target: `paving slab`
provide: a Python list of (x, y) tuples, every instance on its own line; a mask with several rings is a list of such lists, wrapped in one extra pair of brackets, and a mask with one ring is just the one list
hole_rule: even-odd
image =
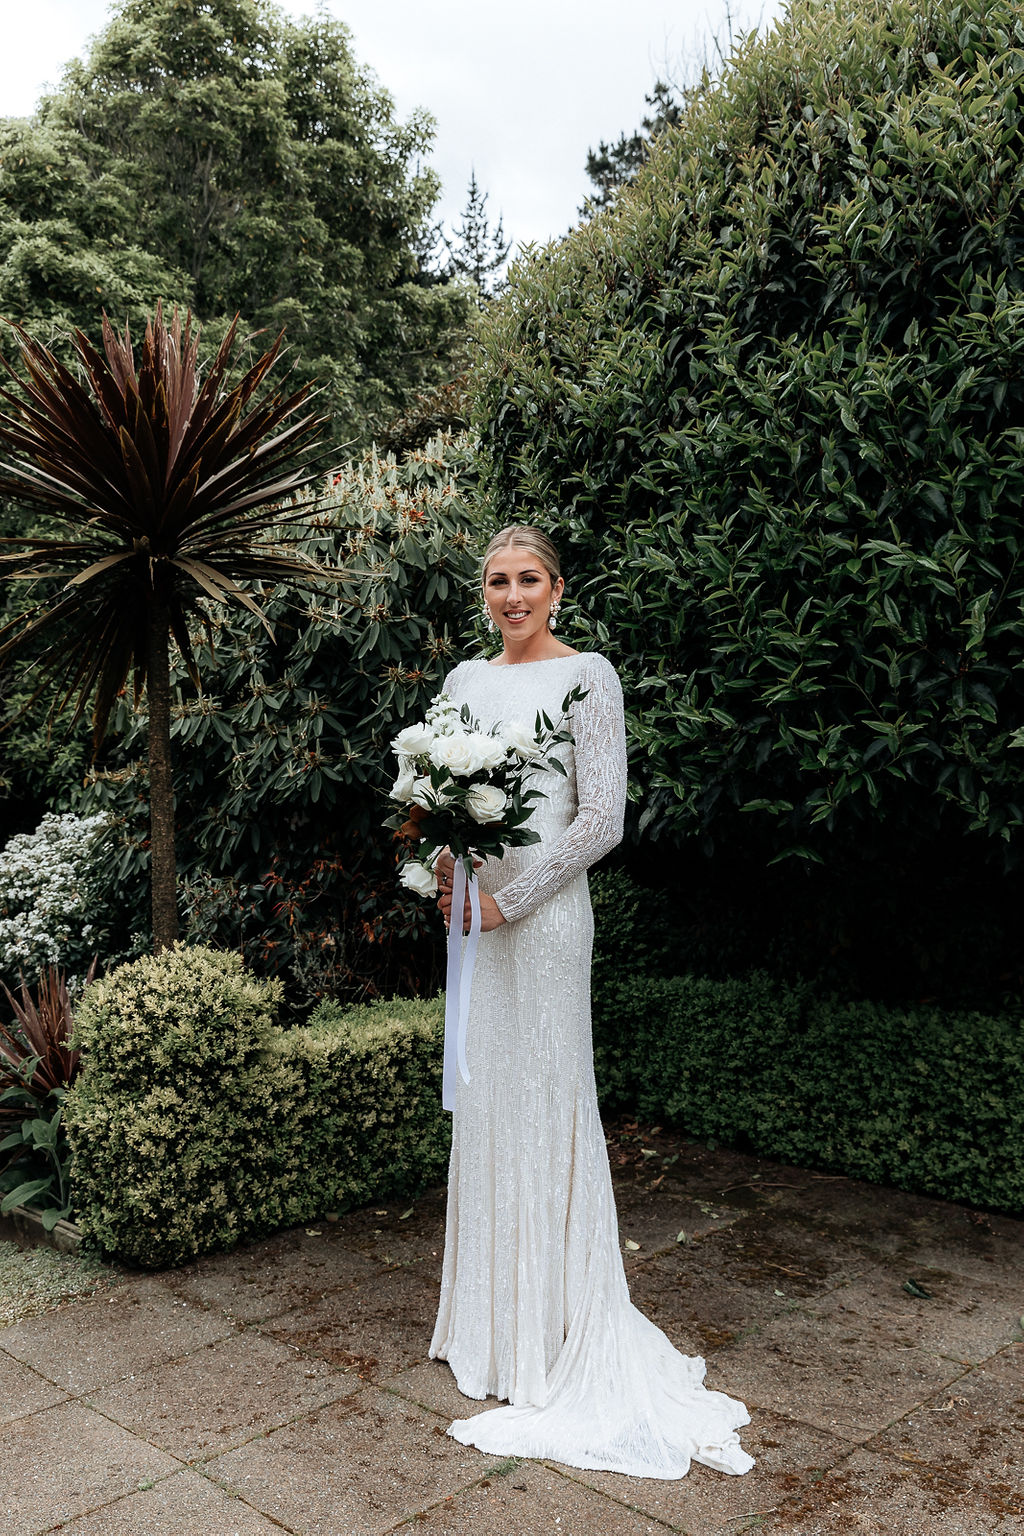
[(33, 1536), (135, 1489), (141, 1484), (176, 1471), (179, 1465), (172, 1457), (141, 1440), (80, 1403), (72, 1402), (39, 1411), (6, 1425), (0, 1440), (0, 1527), (6, 1536)]
[(963, 1366), (918, 1348), (894, 1348), (860, 1317), (818, 1307), (814, 1312), (794, 1302), (792, 1309), (769, 1321), (757, 1335), (745, 1338), (715, 1356), (713, 1386), (743, 1400), (751, 1411), (763, 1407), (859, 1443), (876, 1434), (963, 1374)]
[[(1019, 1290), (1011, 1299), (1003, 1286), (991, 1286), (965, 1275), (919, 1267), (909, 1270), (891, 1263), (879, 1266), (824, 1297), (806, 1302), (807, 1315), (872, 1340), (880, 1353), (919, 1349), (939, 1354), (966, 1367), (1009, 1344), (1019, 1332), (1021, 1297)], [(908, 1284), (927, 1292), (927, 1296), (912, 1295), (904, 1288)]]
[(977, 1484), (980, 1498), (996, 1514), (1014, 1513), (1024, 1517), (1024, 1344), (1009, 1346), (960, 1377), (949, 1392), (942, 1392), (867, 1444), (867, 1449), (917, 1467), (922, 1481), (931, 1475), (954, 1480), (961, 1488)]
[[(263, 1536), (272, 1529), (312, 1536), (390, 1536), (423, 1526), (444, 1536), (516, 1536), (540, 1532), (640, 1536), (671, 1530), (701, 1536), (747, 1531), (819, 1536), (1024, 1536), (1024, 1222), (703, 1146), (660, 1132), (625, 1128), (611, 1136), (621, 1233), (640, 1246), (624, 1252), (633, 1299), (683, 1351), (708, 1358), (708, 1384), (744, 1400), (754, 1420), (741, 1434), (758, 1463), (747, 1477), (731, 1478), (697, 1466), (679, 1482), (633, 1479), (540, 1463), (497, 1462), (445, 1435), (449, 1422), (493, 1407), (462, 1397), (446, 1364), (425, 1358), (437, 1308), (445, 1197), (441, 1187), (413, 1202), (382, 1203), (155, 1276), (126, 1275), (118, 1293), (63, 1304), (0, 1334), (0, 1528), (1, 1536), (42, 1536), (60, 1526), (80, 1536)], [(921, 1298), (902, 1289), (908, 1279), (931, 1293)]]
[(48, 1314), (22, 1320), (0, 1332), (0, 1347), (74, 1395), (92, 1390), (197, 1349), (232, 1332), (229, 1320), (187, 1304), (157, 1278), (141, 1277), (120, 1286), (112, 1293), (65, 1305)]
[(970, 1207), (836, 1176), (811, 1181), (779, 1194), (781, 1207), (813, 1215), (836, 1236), (842, 1234), (878, 1254), (932, 1267), (958, 1270), (985, 1278), (993, 1268), (1019, 1275), (1024, 1247), (1024, 1228), (1021, 1221), (994, 1213), (977, 1212)]
[(717, 1262), (711, 1262), (709, 1251), (717, 1240), (707, 1239), (698, 1247), (659, 1257), (629, 1271), (629, 1285), (633, 1303), (664, 1331), (674, 1345), (685, 1354), (709, 1357), (760, 1330), (786, 1306), (786, 1297), (778, 1296), (771, 1282), (748, 1287), (722, 1277)]
[(23, 1416), (68, 1400), (68, 1394), (27, 1366), (0, 1350), (0, 1425)]
[(410, 1530), (436, 1536), (550, 1536), (664, 1536), (668, 1528), (661, 1522), (598, 1493), (544, 1463), (499, 1463), (505, 1470), (481, 1479), (475, 1486), (422, 1512)]
[(440, 1415), (445, 1424), (455, 1419), (470, 1417), (486, 1408), (498, 1406), (498, 1399), (492, 1397), (482, 1400), (468, 1398), (459, 1391), (451, 1368), (446, 1361), (426, 1359), (401, 1372), (381, 1377), (378, 1384), (382, 1389), (394, 1392), (404, 1399)]
[(756, 1460), (756, 1469), (741, 1477), (724, 1475), (695, 1463), (685, 1479), (671, 1481), (631, 1478), (612, 1472), (569, 1471), (567, 1475), (676, 1529), (701, 1536), (724, 1529), (732, 1530), (760, 1517), (833, 1466), (841, 1464), (854, 1448), (853, 1444), (823, 1430), (759, 1409), (739, 1434), (744, 1447)]
[(878, 1255), (851, 1239), (838, 1235), (811, 1213), (796, 1214), (769, 1206), (748, 1211), (741, 1219), (719, 1233), (713, 1242), (703, 1237), (698, 1262), (701, 1271), (721, 1275), (721, 1279), (754, 1291), (799, 1298), (812, 1297), (834, 1290), (878, 1265)]
[(1020, 1514), (1002, 1505), (1001, 1497), (994, 1501), (985, 1498), (977, 1482), (963, 1482), (936, 1469), (927, 1469), (859, 1448), (841, 1464), (782, 1504), (756, 1529), (779, 1536), (885, 1536), (1001, 1536), (1020, 1536)]
[(280, 1238), (245, 1245), (234, 1251), (209, 1257), (166, 1275), (166, 1283), (181, 1299), (221, 1312), (236, 1322), (260, 1322), (317, 1299), (325, 1291), (350, 1286), (379, 1273), (379, 1264), (331, 1235), (332, 1229), (322, 1223), (311, 1237), (304, 1228)]
[[(621, 1246), (627, 1254), (650, 1255), (674, 1246), (682, 1230), (690, 1240), (701, 1238), (727, 1228), (745, 1215), (741, 1208), (710, 1202), (694, 1196), (674, 1182), (657, 1184), (647, 1180), (641, 1182), (620, 1180), (614, 1186)], [(627, 1241), (638, 1243), (638, 1250), (626, 1250)]]
[(373, 1280), (325, 1293), (319, 1300), (259, 1325), (268, 1337), (281, 1341), (341, 1368), (355, 1372), (361, 1380), (376, 1381), (422, 1360), (426, 1355), (437, 1312), (438, 1296), (436, 1283), (412, 1266), (380, 1271)]
[(147, 1489), (130, 1494), (60, 1527), (61, 1536), (187, 1536), (261, 1536), (281, 1536), (282, 1526), (268, 1519), (197, 1472), (182, 1470)]
[(370, 1207), (343, 1215), (336, 1228), (346, 1244), (387, 1267), (413, 1264), (435, 1281), (439, 1281), (443, 1254), (446, 1193), (445, 1188), (435, 1188), (416, 1198)]
[(257, 1332), (247, 1331), (144, 1373), (120, 1381), (90, 1396), (92, 1404), (119, 1424), (186, 1461), (208, 1457), (350, 1391), (350, 1381), (322, 1360), (312, 1359)]
[(207, 1463), (206, 1472), (257, 1508), (303, 1536), (378, 1536), (485, 1476), (498, 1462), (449, 1438), (435, 1416), (367, 1385), (326, 1407)]

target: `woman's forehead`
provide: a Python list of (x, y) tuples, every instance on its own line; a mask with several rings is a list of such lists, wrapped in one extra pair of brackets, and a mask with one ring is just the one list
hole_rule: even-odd
[(503, 550), (493, 555), (488, 563), (488, 574), (515, 572), (522, 575), (531, 572), (543, 574), (543, 567), (535, 555), (526, 550), (520, 554), (514, 550)]

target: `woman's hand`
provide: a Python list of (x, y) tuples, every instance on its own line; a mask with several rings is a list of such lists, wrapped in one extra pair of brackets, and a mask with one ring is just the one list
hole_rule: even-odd
[[(436, 866), (438, 885), (438, 904), (444, 918), (446, 926), (450, 928), (452, 899), (452, 877), (454, 869), (454, 859), (446, 849), (440, 854)], [(479, 892), (481, 912), (481, 932), (488, 932), (503, 924), (506, 920), (492, 897), (486, 893)], [(464, 902), (462, 933), (470, 929), (472, 914), (468, 890)], [(482, 861), (474, 859), (474, 867), (479, 868)]]

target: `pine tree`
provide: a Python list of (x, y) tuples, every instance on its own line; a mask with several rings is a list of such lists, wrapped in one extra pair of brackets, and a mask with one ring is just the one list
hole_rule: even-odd
[(479, 188), (474, 169), (471, 174), (461, 225), (454, 229), (452, 238), (441, 234), (448, 253), (447, 274), (453, 277), (468, 277), (474, 285), (481, 301), (488, 299), (500, 284), (494, 281), (505, 265), (511, 246), (511, 240), (506, 240), (501, 215), (492, 231), (486, 209), (488, 195)]

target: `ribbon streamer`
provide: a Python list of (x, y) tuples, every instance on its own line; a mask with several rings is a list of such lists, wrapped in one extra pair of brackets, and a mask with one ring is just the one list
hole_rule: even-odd
[[(458, 858), (454, 862), (451, 915), (448, 936), (442, 1102), (445, 1111), (455, 1111), (456, 1069), (466, 1085), (471, 1081), (466, 1058), (466, 1038), (474, 968), (481, 927), (481, 916), (478, 881), (475, 873), (468, 878), (462, 859)], [(464, 953), (462, 923), (468, 883), (471, 911), (471, 922)]]

